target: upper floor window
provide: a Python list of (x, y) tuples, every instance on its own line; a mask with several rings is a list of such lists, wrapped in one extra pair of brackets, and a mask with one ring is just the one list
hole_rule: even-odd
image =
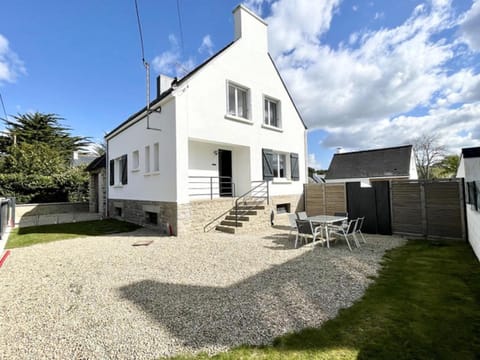
[(133, 151), (132, 156), (133, 162), (132, 167), (132, 171), (140, 170), (139, 169), (140, 165), (139, 160), (139, 152), (140, 151), (137, 150)]
[(248, 101), (249, 93), (248, 89), (236, 85), (229, 82), (228, 85), (228, 100), (227, 102), (228, 114), (234, 116), (246, 119), (248, 119)]
[(281, 127), (280, 116), (280, 105), (279, 101), (269, 98), (265, 97), (264, 100), (264, 124), (267, 125), (279, 128)]

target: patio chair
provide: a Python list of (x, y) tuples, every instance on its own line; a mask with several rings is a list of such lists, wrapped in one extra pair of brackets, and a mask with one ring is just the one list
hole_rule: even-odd
[[(296, 219), (297, 232), (295, 242), (295, 248), (297, 248), (298, 241), (300, 237), (306, 242), (308, 238), (312, 238), (312, 245), (314, 245), (317, 239), (322, 236), (322, 231), (323, 227), (321, 226), (314, 227), (310, 220), (302, 220)], [(322, 245), (323, 247), (323, 240)]]
[(298, 219), (301, 220), (306, 220), (307, 218), (307, 213), (305, 212), (297, 212), (296, 214)]
[(357, 221), (358, 221), (355, 233), (360, 235), (361, 238), (364, 244), (365, 243), (366, 245), (366, 240), (364, 235), (363, 234), (361, 230), (362, 229), (365, 218), (366, 217), (362, 217), (357, 219)]
[(290, 227), (289, 236), (288, 234), (288, 239), (290, 239), (290, 237), (293, 231), (297, 231), (297, 224), (296, 222), (297, 218), (295, 214), (288, 214), (288, 218)]
[(360, 246), (357, 239), (355, 235), (358, 219), (354, 219), (356, 220), (351, 220), (348, 222), (348, 226), (346, 228), (342, 226), (340, 227), (337, 226), (333, 227), (329, 227), (328, 232), (329, 230), (329, 234), (332, 234), (341, 237), (343, 237), (347, 243), (349, 250), (352, 251), (352, 249), (349, 241), (349, 237), (351, 236), (357, 248), (358, 247)]

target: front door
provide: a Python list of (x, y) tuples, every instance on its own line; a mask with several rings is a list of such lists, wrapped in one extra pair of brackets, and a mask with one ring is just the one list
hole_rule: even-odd
[(219, 193), (221, 197), (233, 197), (232, 169), (232, 152), (229, 150), (225, 150), (219, 149), (218, 152), (219, 174)]

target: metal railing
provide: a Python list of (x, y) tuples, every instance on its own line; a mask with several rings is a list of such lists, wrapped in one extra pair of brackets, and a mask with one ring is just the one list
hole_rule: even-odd
[(189, 197), (204, 197), (212, 199), (215, 197), (235, 197), (235, 183), (233, 182), (231, 177), (223, 176), (189, 176), (188, 187)]
[(0, 240), (3, 239), (4, 234), (8, 226), (13, 226), (14, 218), (15, 198), (1, 198), (0, 201)]
[[(238, 218), (240, 212), (240, 216), (244, 216), (246, 214), (250, 211), (256, 209), (256, 207), (262, 204), (266, 200), (268, 206), (269, 203), (269, 185), (268, 181), (255, 181), (251, 183), (253, 184), (257, 183), (257, 185), (253, 186), (250, 190), (235, 200), (235, 226), (238, 227)], [(242, 207), (241, 211), (239, 207), (239, 203)]]
[(221, 214), (216, 217), (204, 226), (204, 232), (207, 232), (213, 229), (217, 224), (218, 220), (222, 219), (226, 215), (232, 211), (235, 211), (235, 226), (238, 226), (238, 220), (239, 216), (243, 216), (249, 213), (248, 211), (252, 210), (265, 201), (269, 204), (269, 188), (268, 181), (252, 181), (252, 188), (247, 192), (239, 197), (235, 201), (235, 205)]

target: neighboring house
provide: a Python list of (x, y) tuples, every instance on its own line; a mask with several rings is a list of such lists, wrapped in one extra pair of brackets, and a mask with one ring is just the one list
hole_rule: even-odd
[(72, 155), (71, 164), (72, 167), (77, 167), (83, 165), (87, 165), (91, 163), (92, 161), (96, 159), (96, 156), (90, 153), (78, 151), (74, 151)]
[(475, 147), (471, 148), (464, 148), (461, 155), (460, 162), (457, 172), (457, 178), (464, 178), (466, 191), (466, 209), (468, 232), (468, 239), (478, 259), (480, 260), (480, 147)]
[(101, 215), (106, 217), (106, 156), (105, 154), (96, 158), (87, 166), (85, 170), (89, 172), (89, 212), (102, 214)]
[(335, 153), (325, 177), (326, 183), (345, 182), (360, 182), (364, 184), (369, 184), (373, 181), (384, 180), (403, 180), (418, 179), (413, 149), (412, 145), (368, 150), (345, 153)]
[[(241, 4), (233, 11), (234, 23), (234, 41), (181, 79), (172, 79), (162, 75), (157, 79), (157, 98), (150, 103), (148, 116), (145, 107), (106, 135), (108, 152), (107, 163), (109, 176), (108, 197), (108, 215), (144, 225), (154, 226), (174, 234), (204, 231), (204, 226), (231, 208), (235, 204), (234, 200), (257, 186), (269, 201), (257, 210), (263, 215), (261, 225), (270, 225), (271, 211), (294, 211), (303, 206), (300, 200), (306, 180), (305, 145), (306, 128), (268, 52), (267, 23)], [(250, 226), (261, 226), (250, 220)]]

